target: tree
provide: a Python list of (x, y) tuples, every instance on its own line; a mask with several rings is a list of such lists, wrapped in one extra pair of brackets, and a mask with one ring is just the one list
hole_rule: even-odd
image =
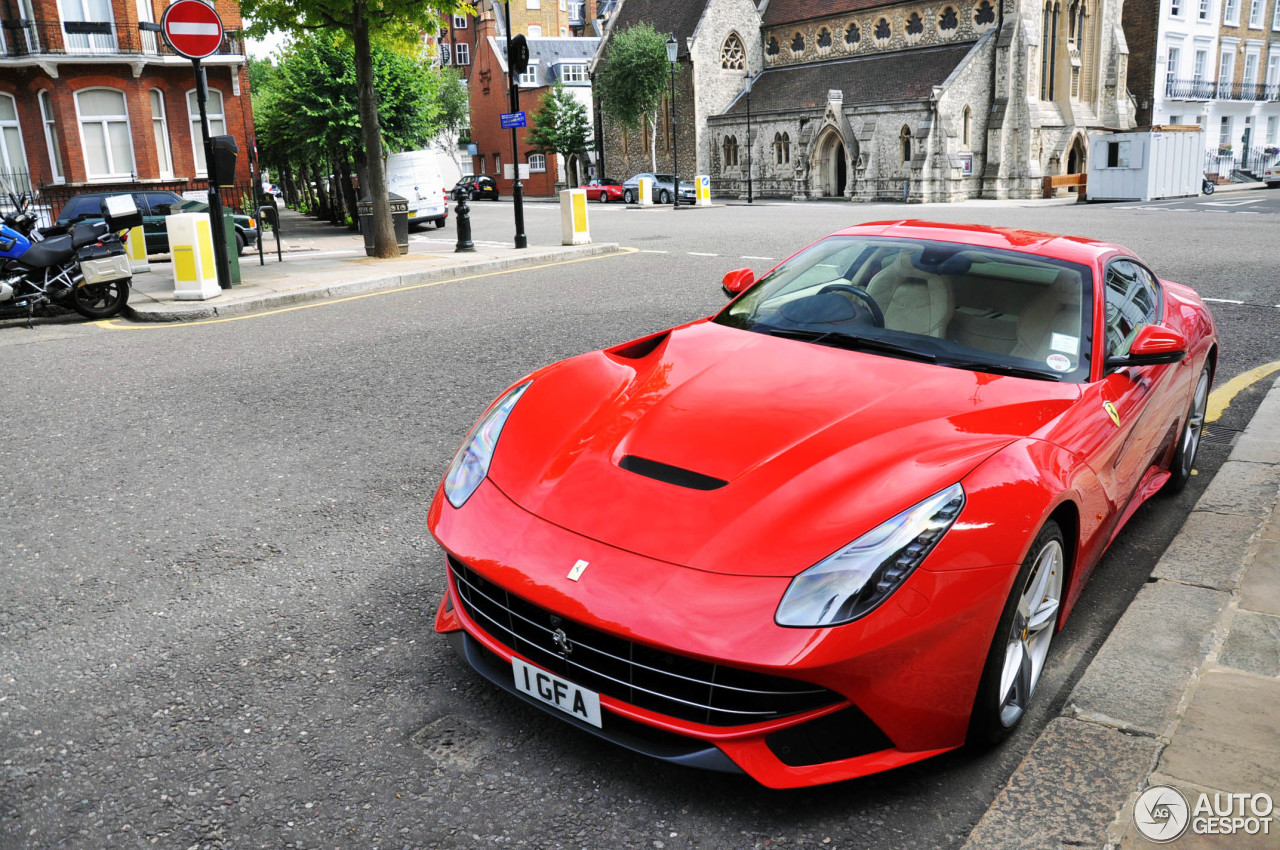
[(247, 34), (258, 36), (277, 30), (297, 35), (324, 30), (338, 32), (349, 38), (353, 48), (359, 122), (368, 173), (368, 190), (374, 200), (374, 244), (376, 256), (388, 258), (399, 254), (386, 197), (387, 190), (372, 49), (374, 40), (410, 42), (422, 32), (439, 32), (440, 15), (475, 11), (467, 0), (241, 0), (242, 14), (251, 22), (246, 28)]
[(585, 156), (592, 142), (589, 119), (584, 105), (558, 81), (553, 88), (542, 95), (538, 108), (531, 117), (534, 125), (527, 135), (526, 142), (541, 154), (557, 154), (566, 164), (573, 155)]
[(630, 128), (639, 126), (642, 118), (650, 122), (651, 154), (651, 168), (656, 172), (656, 142), (659, 108), (668, 83), (669, 65), (666, 54), (666, 38), (647, 23), (639, 23), (617, 32), (610, 38), (604, 63), (597, 71), (595, 83), (603, 111)]
[(458, 145), (464, 130), (468, 129), (470, 120), (469, 97), (465, 82), (456, 68), (452, 66), (445, 66), (442, 71), (437, 100), (440, 111), (439, 128), (433, 141), (433, 146), (452, 160), (459, 167)]

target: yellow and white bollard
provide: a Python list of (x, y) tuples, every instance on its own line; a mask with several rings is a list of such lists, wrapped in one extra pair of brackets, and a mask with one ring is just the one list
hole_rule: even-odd
[(562, 225), (562, 245), (568, 245), (587, 244), (591, 242), (588, 226), (588, 216), (585, 189), (565, 189), (560, 192), (561, 219)]
[(151, 271), (147, 254), (144, 230), (141, 225), (128, 230), (128, 239), (126, 245), (127, 255), (129, 259), (131, 270), (134, 274)]
[(696, 175), (695, 180), (696, 205), (701, 206), (710, 206), (711, 202), (710, 179), (708, 175)]
[(166, 216), (166, 225), (171, 252), (175, 283), (175, 299), (180, 300), (205, 300), (221, 295), (221, 290), (217, 280), (210, 220), (208, 213), (185, 213)]
[(638, 182), (638, 204), (642, 206), (651, 206), (653, 203), (653, 181), (651, 178), (641, 177)]

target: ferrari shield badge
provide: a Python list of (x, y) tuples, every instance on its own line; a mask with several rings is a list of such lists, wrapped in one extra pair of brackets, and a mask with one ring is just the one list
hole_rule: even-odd
[(578, 560), (572, 567), (567, 576), (569, 580), (578, 581), (588, 566), (588, 562), (584, 560)]
[(1120, 416), (1113, 403), (1109, 401), (1105, 401), (1103, 404), (1104, 409), (1107, 413), (1115, 426), (1120, 428), (1121, 422)]

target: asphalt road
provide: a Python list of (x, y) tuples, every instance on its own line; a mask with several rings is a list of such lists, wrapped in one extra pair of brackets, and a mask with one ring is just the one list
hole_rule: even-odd
[[(1144, 506), (1113, 547), (1055, 646), (1034, 707), (1018, 734), (994, 752), (953, 754), (878, 777), (805, 791), (769, 792), (744, 778), (695, 772), (643, 759), (567, 728), (479, 680), (430, 629), (443, 581), (442, 557), (425, 530), (426, 505), (463, 433), (496, 392), (540, 364), (707, 314), (723, 303), (718, 278), (734, 267), (764, 268), (818, 236), (857, 221), (914, 216), (1039, 228), (1112, 239), (1132, 246), (1163, 276), (1196, 286), (1214, 302), (1224, 345), (1219, 380), (1276, 358), (1280, 292), (1276, 215), (1178, 215), (1093, 205), (1024, 207), (986, 204), (928, 207), (777, 204), (678, 212), (591, 207), (593, 235), (646, 251), (216, 324), (114, 330), (79, 324), (0, 328), (0, 408), (9, 433), (0, 451), (5, 547), (0, 615), (0, 845), (7, 847), (536, 847), (540, 848), (955, 847), (963, 839), (1067, 694), (1227, 452), (1225, 445), (1205, 444), (1199, 474), (1185, 494)], [(476, 239), (511, 239), (511, 206), (474, 203)], [(530, 203), (525, 214), (532, 243), (558, 242), (559, 209)], [(1242, 428), (1261, 395), (1248, 389), (1229, 408), (1221, 424)]]

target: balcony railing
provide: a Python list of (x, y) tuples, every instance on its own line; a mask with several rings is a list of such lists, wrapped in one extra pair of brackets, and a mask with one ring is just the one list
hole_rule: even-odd
[[(114, 22), (68, 21), (21, 19), (6, 19), (0, 22), (0, 56), (11, 57), (57, 55), (116, 56), (178, 56), (164, 42), (159, 24), (144, 22), (134, 25), (120, 25)], [(240, 31), (227, 31), (217, 55), (243, 55), (243, 44)]]
[(1192, 80), (1174, 79), (1167, 81), (1165, 94), (1167, 98), (1197, 100), (1275, 101), (1280, 99), (1280, 83), (1235, 83), (1190, 79)]

